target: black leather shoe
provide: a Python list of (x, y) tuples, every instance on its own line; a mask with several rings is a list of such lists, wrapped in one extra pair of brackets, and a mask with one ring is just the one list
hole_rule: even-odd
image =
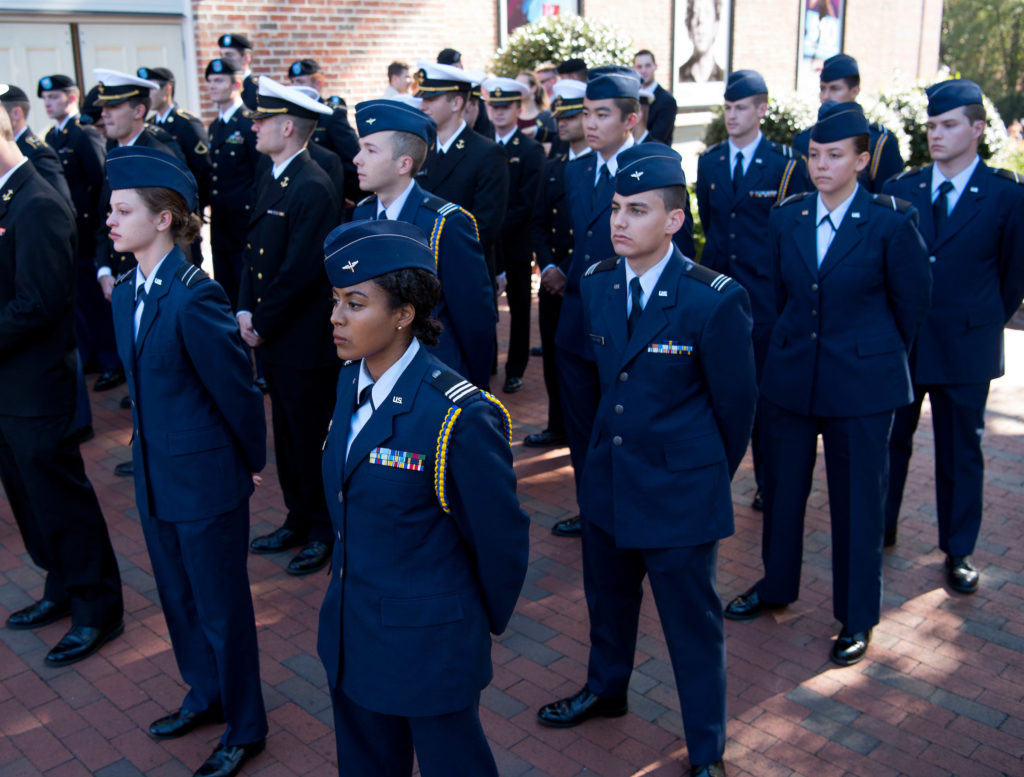
[(558, 435), (546, 429), (543, 432), (527, 435), (524, 440), (523, 444), (527, 447), (538, 447), (559, 446), (567, 444), (567, 438), (564, 434)]
[(14, 630), (24, 630), (37, 628), (46, 625), (69, 615), (71, 611), (70, 602), (54, 602), (45, 598), (35, 603), (10, 614), (6, 622), (7, 628)]
[(897, 542), (897, 537), (898, 531), (896, 528), (891, 530), (886, 530), (884, 534), (884, 542), (883, 540), (884, 547), (891, 547), (895, 546)]
[(533, 346), (530, 351), (531, 356), (539, 357), (543, 356), (543, 350), (542, 346)]
[(690, 770), (691, 777), (726, 777), (726, 772), (723, 760), (712, 763), (701, 765), (691, 765)]
[(114, 388), (125, 383), (125, 375), (123, 370), (103, 372), (96, 381), (93, 388), (94, 392), (103, 392)]
[(553, 535), (563, 537), (580, 537), (582, 532), (581, 525), (581, 517), (579, 515), (558, 522), (550, 529)]
[(538, 721), (544, 726), (563, 728), (573, 727), (593, 717), (619, 717), (625, 715), (628, 710), (627, 700), (623, 698), (609, 699), (602, 699), (591, 693), (589, 687), (585, 686), (574, 695), (543, 706), (537, 713)]
[(133, 465), (133, 461), (129, 460), (129, 461), (120, 463), (115, 466), (114, 471), (115, 475), (123, 477), (132, 477), (134, 473)]
[(292, 530), (282, 527), (269, 534), (253, 539), (250, 544), (250, 551), (259, 554), (265, 554), (278, 552), (302, 545), (305, 539)]
[(762, 490), (758, 487), (752, 500), (751, 507), (755, 510), (759, 511), (763, 511), (764, 507), (764, 502), (762, 494)]
[(507, 377), (503, 386), (503, 392), (508, 394), (520, 392), (524, 387), (523, 381), (521, 378), (511, 377)]
[(725, 609), (723, 614), (727, 618), (739, 621), (747, 621), (756, 618), (766, 609), (780, 609), (786, 605), (766, 602), (762, 600), (755, 585), (732, 600)]
[(210, 756), (194, 774), (194, 777), (232, 777), (238, 773), (245, 762), (262, 752), (265, 747), (265, 739), (253, 743), (237, 746), (218, 745)]
[(980, 576), (970, 557), (971, 556), (957, 556), (949, 555), (946, 559), (947, 582), (956, 591), (969, 594), (977, 591), (979, 584)]
[(864, 632), (848, 633), (844, 627), (838, 636), (830, 652), (830, 658), (836, 664), (842, 666), (850, 666), (859, 662), (865, 655), (871, 636), (871, 630)]
[(125, 395), (120, 401), (119, 405), (120, 409), (128, 410), (131, 409), (131, 400), (130, 395)]
[(267, 394), (269, 390), (267, 382), (264, 378), (254, 378), (254, 384), (263, 394)]
[(219, 709), (214, 709), (201, 712), (196, 712), (180, 709), (175, 712), (153, 722), (148, 729), (150, 736), (157, 739), (172, 739), (180, 737), (203, 725), (225, 722), (223, 712)]
[(104, 628), (83, 626), (73, 626), (47, 655), (44, 661), (49, 666), (56, 667), (69, 665), (87, 657), (111, 640), (122, 634), (124, 630), (124, 624), (122, 620), (113, 626)]
[(303, 549), (291, 560), (286, 569), (287, 573), (294, 576), (301, 576), (313, 573), (323, 568), (329, 562), (331, 555), (331, 547), (322, 542), (313, 540), (307, 543)]

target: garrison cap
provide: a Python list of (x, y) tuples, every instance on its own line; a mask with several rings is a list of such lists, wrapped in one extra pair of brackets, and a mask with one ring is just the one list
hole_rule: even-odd
[(288, 115), (317, 120), (322, 115), (332, 115), (333, 109), (322, 104), (299, 88), (281, 84), (266, 76), (259, 76), (258, 85), (256, 110), (247, 112), (248, 117), (255, 121), (278, 115)]
[(0, 89), (0, 102), (4, 103), (19, 102), (28, 102), (29, 99), (26, 93), (20, 88), (13, 85), (3, 84), (4, 89)]
[(632, 68), (614, 65), (608, 65), (590, 69), (586, 86), (586, 98), (592, 100), (623, 98), (630, 98), (639, 100), (639, 91), (641, 84), (641, 78)]
[(685, 177), (682, 167), (682, 157), (669, 146), (655, 142), (649, 142), (635, 145), (617, 155), (618, 169), (615, 179), (615, 192), (624, 195), (630, 195), (659, 188), (685, 185)]
[(553, 114), (556, 118), (571, 117), (581, 112), (583, 108), (583, 102), (586, 91), (586, 84), (577, 80), (563, 78), (555, 82), (552, 89), (553, 96), (552, 107)]
[(571, 58), (565, 60), (556, 67), (556, 72), (560, 75), (568, 75), (581, 73), (586, 75), (587, 71), (587, 66), (584, 60), (580, 58)]
[(485, 79), (480, 86), (487, 92), (487, 103), (496, 106), (504, 106), (516, 102), (520, 102), (522, 98), (528, 95), (530, 90), (528, 86), (522, 84), (514, 79), (501, 77)]
[(396, 220), (361, 220), (343, 224), (330, 232), (324, 242), (325, 269), (332, 286), (338, 288), (349, 287), (400, 269), (422, 269), (436, 275), (436, 264), (425, 233), (413, 224)]
[(42, 77), (39, 81), (37, 88), (37, 97), (42, 97), (44, 91), (63, 90), (76, 87), (77, 85), (73, 79), (68, 76), (59, 74)]
[(433, 119), (415, 107), (394, 99), (376, 99), (359, 103), (355, 107), (355, 116), (358, 134), (361, 138), (380, 131), (396, 131), (409, 133), (421, 138), (430, 146), (435, 142), (437, 126)]
[(817, 143), (832, 143), (843, 139), (860, 135), (869, 134), (869, 123), (860, 105), (855, 102), (843, 102), (827, 101), (820, 106), (818, 113), (818, 120), (811, 130), (810, 139)]
[(825, 60), (820, 75), (820, 82), (827, 82), (834, 81), (842, 78), (855, 77), (859, 77), (859, 69), (857, 61), (852, 56), (842, 53), (833, 56)]
[(973, 104), (981, 104), (983, 100), (982, 90), (978, 84), (966, 79), (953, 79), (937, 83), (927, 88), (926, 93), (928, 100), (927, 115), (936, 116), (958, 107)]
[(761, 74), (754, 70), (745, 69), (731, 72), (727, 79), (724, 99), (731, 102), (756, 95), (768, 93), (768, 88)]
[(473, 83), (481, 79), (475, 79), (474, 74), (452, 65), (418, 61), (417, 66), (417, 90), (415, 96), (420, 97), (433, 97), (445, 93), (467, 93), (471, 91)]
[(307, 58), (295, 61), (289, 66), (287, 77), (292, 78), (299, 76), (310, 75), (321, 72), (321, 68), (317, 61), (312, 59)]
[(206, 67), (205, 72), (205, 78), (207, 79), (212, 75), (229, 75), (233, 76), (241, 72), (241, 69), (233, 63), (225, 59), (217, 58), (210, 61)]
[(223, 48), (233, 48), (240, 51), (250, 50), (253, 48), (248, 38), (241, 34), (229, 33), (221, 36), (218, 40), (218, 47)]
[(118, 105), (135, 96), (148, 97), (151, 90), (157, 90), (161, 87), (156, 82), (118, 71), (96, 67), (93, 71), (94, 76), (99, 81), (97, 103), (100, 107)]
[(160, 187), (170, 189), (181, 195), (190, 211), (194, 211), (198, 203), (198, 188), (196, 180), (186, 165), (175, 157), (165, 152), (148, 147), (132, 145), (115, 147), (108, 152), (106, 159), (106, 175), (111, 191), (149, 187)]
[(461, 64), (461, 53), (453, 48), (444, 48), (437, 54), (436, 62), (440, 64), (455, 66)]
[(148, 79), (162, 85), (164, 83), (174, 83), (175, 79), (172, 71), (166, 68), (160, 67), (146, 68), (148, 67), (139, 67), (136, 74), (143, 79)]

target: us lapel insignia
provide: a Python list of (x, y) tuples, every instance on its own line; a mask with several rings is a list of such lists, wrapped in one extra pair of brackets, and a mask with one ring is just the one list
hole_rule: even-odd
[(403, 398), (399, 396), (393, 396), (392, 399), (393, 403), (398, 405), (402, 405), (403, 403)]
[(614, 289), (612, 290), (617, 290), (621, 288), (621, 286), (619, 283), (615, 283), (612, 288)]
[(464, 140), (460, 138), (456, 143), (455, 145), (456, 149), (461, 150), (464, 148)]
[(927, 183), (926, 182), (922, 182), (919, 184), (919, 188), (925, 188), (927, 187)]
[(757, 157), (755, 157), (754, 161), (758, 164), (763, 164), (762, 159)]
[(2, 198), (3, 202), (10, 202), (13, 196), (13, 189), (9, 189), (3, 193)]
[(280, 184), (282, 188), (286, 188), (289, 184), (289, 177), (285, 176), (282, 180)]
[(979, 190), (977, 186), (972, 186), (968, 188), (971, 193), (978, 193)]
[(801, 213), (802, 216), (806, 216), (809, 215), (809, 210), (803, 210)]
[(860, 218), (861, 216), (860, 212), (852, 212), (851, 215), (854, 218)]
[(667, 297), (669, 293), (665, 290), (659, 290), (659, 292), (658, 296), (661, 297)]
[(162, 285), (162, 279), (158, 278), (154, 278), (154, 283), (157, 285)]

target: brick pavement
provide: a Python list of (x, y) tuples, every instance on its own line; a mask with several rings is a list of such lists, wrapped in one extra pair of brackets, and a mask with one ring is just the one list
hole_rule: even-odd
[[(828, 507), (820, 461), (808, 512), (801, 600), (784, 611), (748, 624), (726, 623), (730, 714), (726, 759), (733, 777), (1009, 775), (1024, 775), (1024, 499), (1024, 332), (1007, 332), (1010, 374), (993, 385), (986, 436), (986, 514), (976, 559), (982, 571), (982, 589), (972, 597), (957, 595), (943, 585), (942, 555), (937, 549), (930, 427), (926, 411), (917, 440), (898, 546), (886, 553), (884, 613), (866, 660), (853, 668), (833, 668), (826, 655), (838, 626), (831, 617)], [(494, 641), (495, 682), (482, 693), (482, 717), (504, 777), (677, 776), (687, 764), (678, 701), (652, 597), (645, 599), (628, 716), (566, 730), (544, 729), (533, 718), (538, 705), (576, 690), (584, 679), (588, 639), (578, 542), (550, 536), (550, 524), (574, 512), (567, 451), (524, 449), (520, 440), (545, 424), (539, 359), (532, 359), (524, 392), (505, 399), (514, 421), (514, 449), (523, 505), (531, 515), (531, 561), (527, 581), (510, 629)], [(123, 391), (93, 396), (97, 437), (82, 449), (121, 563), (127, 607), (125, 635), (83, 663), (61, 669), (45, 669), (41, 659), (67, 626), (67, 621), (32, 632), (0, 631), (0, 777), (75, 777), (189, 776), (215, 744), (220, 731), (212, 726), (175, 742), (153, 742), (143, 731), (153, 719), (178, 706), (185, 692), (173, 660), (128, 480), (113, 476), (113, 465), (128, 458), (129, 419), (116, 405)], [(271, 728), (267, 749), (243, 773), (261, 777), (335, 774), (335, 751), (324, 674), (315, 652), (317, 613), (327, 579), (323, 574), (297, 580), (282, 573), (288, 554), (249, 558), (259, 631), (262, 675)], [(720, 544), (719, 589), (726, 600), (760, 577), (760, 516), (748, 507), (754, 489), (749, 456), (734, 481), (737, 533)], [(0, 498), (0, 619), (42, 594), (42, 578), (27, 558), (6, 502)], [(283, 507), (272, 464), (251, 503), (254, 535), (280, 525)]]

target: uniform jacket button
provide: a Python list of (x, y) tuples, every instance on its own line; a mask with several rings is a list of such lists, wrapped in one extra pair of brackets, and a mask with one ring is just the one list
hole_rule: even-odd
[(628, 372), (624, 371), (619, 374), (618, 378), (620, 382), (625, 382), (627, 381), (629, 377)]
[(812, 332), (810, 335), (810, 337), (812, 340), (816, 340), (817, 338), (817, 334), (816, 332)]
[(934, 256), (929, 256), (929, 262), (931, 263), (935, 263), (936, 261), (936, 257)]
[(813, 292), (817, 292), (819, 289), (819, 287), (817, 283), (812, 283), (809, 289)]
[(612, 441), (613, 445), (617, 446), (621, 446), (623, 441), (621, 436), (616, 435), (612, 439)]
[(624, 407), (620, 404), (614, 406), (614, 412), (617, 414), (623, 414), (624, 412)]

